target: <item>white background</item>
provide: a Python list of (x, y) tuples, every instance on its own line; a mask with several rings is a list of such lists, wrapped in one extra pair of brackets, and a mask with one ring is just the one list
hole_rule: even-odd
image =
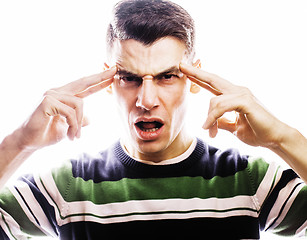
[[(307, 137), (306, 119), (307, 113), (306, 107), (307, 97), (306, 89), (307, 75), (307, 2), (303, 0), (210, 0), (199, 1), (193, 0), (178, 0), (177, 2), (187, 9), (195, 19), (197, 32), (197, 57), (202, 60), (203, 69), (217, 74), (235, 83), (250, 88), (260, 101), (276, 116), (288, 124), (300, 130)], [(51, 1), (43, 0), (0, 0), (0, 141), (20, 125), (38, 105), (44, 92), (53, 87), (57, 87), (81, 77), (100, 72), (106, 59), (105, 50), (105, 34), (114, 0), (71, 1), (55, 0)], [(65, 140), (59, 144), (37, 152), (21, 167), (16, 176), (24, 172), (45, 170), (65, 159), (74, 157), (83, 152), (95, 153), (106, 148), (118, 138), (122, 131), (113, 97), (103, 91), (85, 99), (85, 112), (91, 122), (90, 126), (84, 128), (81, 139), (73, 142)], [(283, 162), (276, 156), (263, 148), (253, 148), (241, 143), (230, 134), (221, 131), (215, 139), (209, 139), (208, 134), (200, 128), (205, 120), (211, 94), (203, 90), (198, 95), (191, 95), (190, 110), (188, 121), (191, 131), (211, 144), (224, 149), (231, 147), (239, 148), (241, 153), (262, 156), (270, 160)], [(273, 239), (272, 235), (262, 234), (263, 239)]]

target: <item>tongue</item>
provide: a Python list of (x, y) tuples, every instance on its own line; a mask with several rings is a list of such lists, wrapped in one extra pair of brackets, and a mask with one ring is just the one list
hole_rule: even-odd
[(151, 129), (156, 127), (156, 123), (154, 122), (143, 122), (142, 125), (143, 128), (147, 129)]

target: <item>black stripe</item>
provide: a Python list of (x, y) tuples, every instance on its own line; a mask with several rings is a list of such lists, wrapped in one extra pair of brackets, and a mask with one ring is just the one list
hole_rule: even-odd
[(255, 218), (248, 216), (232, 216), (234, 217), (222, 218), (204, 218), (182, 219), (155, 220), (147, 221), (134, 221), (123, 223), (102, 224), (91, 222), (79, 222), (69, 223), (60, 227), (61, 239), (78, 240), (96, 240), (101, 239), (105, 236), (110, 236), (114, 239), (126, 238), (128, 236), (138, 239), (151, 237), (159, 239), (163, 239), (167, 237), (171, 237), (171, 239), (181, 238), (195, 239), (199, 238), (210, 239), (259, 239), (259, 227), (257, 218)]
[(52, 227), (53, 231), (57, 234), (57, 220), (56, 220), (54, 207), (49, 204), (47, 200), (38, 188), (32, 175), (27, 175), (22, 177), (18, 180), (24, 181), (29, 187), (35, 198), (36, 199)]
[(177, 177), (185, 176), (194, 177), (199, 176), (209, 180), (216, 176), (225, 177), (234, 175), (239, 171), (243, 171), (248, 166), (248, 156), (241, 156), (237, 150), (233, 149), (222, 151), (208, 145), (198, 138), (196, 147), (189, 157), (178, 163), (166, 165), (151, 165), (142, 163), (133, 159), (123, 150), (119, 141), (106, 151), (102, 152), (98, 158), (94, 158), (88, 155), (84, 155), (79, 159), (71, 160), (73, 176), (76, 178), (80, 177), (86, 181), (92, 180), (96, 183), (104, 181), (118, 181), (124, 178), (154, 178)]

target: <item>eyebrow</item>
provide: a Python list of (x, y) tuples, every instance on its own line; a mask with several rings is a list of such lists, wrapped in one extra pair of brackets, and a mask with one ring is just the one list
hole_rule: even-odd
[[(158, 78), (171, 73), (178, 74), (182, 73), (181, 72), (177, 66), (173, 66), (153, 76), (154, 78)], [(141, 77), (139, 78), (143, 77), (139, 75), (128, 71), (124, 69), (118, 69), (117, 74), (121, 75), (122, 76), (137, 77)]]

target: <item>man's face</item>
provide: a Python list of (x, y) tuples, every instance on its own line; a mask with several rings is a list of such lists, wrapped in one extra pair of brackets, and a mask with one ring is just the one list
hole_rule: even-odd
[(172, 157), (182, 153), (182, 141), (186, 139), (183, 132), (183, 127), (184, 117), (186, 110), (186, 97), (190, 84), (186, 77), (179, 71), (179, 63), (186, 60), (186, 49), (184, 44), (180, 41), (172, 37), (167, 37), (157, 41), (153, 44), (149, 46), (145, 46), (141, 43), (135, 40), (118, 41), (115, 47), (114, 51), (118, 72), (114, 80), (113, 89), (119, 105), (124, 121), (127, 125), (128, 133), (128, 137), (124, 143), (129, 152), (134, 156), (145, 160), (154, 157)]

